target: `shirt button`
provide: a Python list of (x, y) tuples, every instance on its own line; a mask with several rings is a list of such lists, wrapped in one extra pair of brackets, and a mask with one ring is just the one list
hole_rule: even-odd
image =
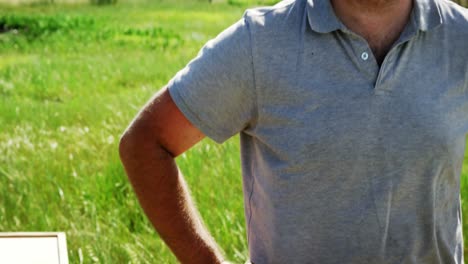
[(365, 61), (369, 58), (369, 54), (367, 52), (363, 52), (361, 55), (361, 59)]

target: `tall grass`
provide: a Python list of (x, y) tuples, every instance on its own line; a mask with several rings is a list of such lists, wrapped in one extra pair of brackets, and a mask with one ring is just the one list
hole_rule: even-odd
[[(202, 44), (241, 17), (245, 7), (189, 2), (184, 5), (164, 3), (139, 5), (127, 4), (98, 8), (84, 5), (70, 6), (0, 7), (0, 81), (0, 231), (65, 231), (68, 237), (70, 263), (176, 263), (175, 259), (154, 231), (144, 216), (127, 181), (117, 155), (117, 142), (120, 134), (142, 105), (199, 51)], [(221, 147), (207, 140), (179, 158), (178, 162), (186, 177), (205, 222), (230, 259), (241, 262), (247, 259), (238, 145), (236, 138)]]
[[(83, 5), (0, 6), (0, 114), (0, 231), (65, 231), (68, 237), (68, 246), (71, 263), (176, 263), (175, 259), (154, 231), (143, 214), (125, 176), (117, 155), (117, 142), (120, 134), (142, 105), (199, 51), (204, 43), (239, 18), (250, 3), (240, 1), (235, 4), (211, 4), (199, 1), (179, 2), (130, 3), (99, 7)], [(220, 146), (207, 139), (176, 160), (186, 177), (198, 207), (206, 224), (229, 258), (239, 264), (247, 259), (238, 142), (237, 137)], [(468, 187), (465, 165), (462, 179), (463, 201)], [(464, 212), (468, 212), (468, 204), (463, 202)]]

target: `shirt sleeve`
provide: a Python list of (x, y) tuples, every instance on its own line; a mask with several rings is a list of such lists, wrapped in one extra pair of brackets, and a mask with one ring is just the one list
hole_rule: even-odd
[(252, 53), (249, 27), (244, 13), (242, 18), (205, 44), (194, 59), (193, 59), (168, 82), (167, 87), (174, 102), (190, 122), (207, 136), (217, 142), (221, 143), (250, 125), (255, 116), (256, 110), (256, 104)]

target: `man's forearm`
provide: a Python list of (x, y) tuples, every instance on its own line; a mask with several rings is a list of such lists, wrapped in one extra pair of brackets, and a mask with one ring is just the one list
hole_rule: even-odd
[(222, 257), (214, 241), (204, 227), (192, 202), (186, 185), (182, 175), (179, 171), (172, 155), (161, 147), (157, 146), (139, 145), (129, 140), (122, 139), (120, 152), (122, 161), (142, 207), (148, 217), (162, 238), (171, 249), (181, 263), (221, 263)]

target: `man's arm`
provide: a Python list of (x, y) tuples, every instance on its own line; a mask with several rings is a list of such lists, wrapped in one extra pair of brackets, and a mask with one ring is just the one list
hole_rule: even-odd
[(197, 211), (192, 202), (185, 182), (175, 162), (175, 157), (182, 153), (198, 142), (204, 137), (203, 133), (193, 126), (180, 111), (173, 101), (167, 89), (163, 88), (141, 111), (126, 130), (121, 138), (119, 150), (121, 158), (128, 176), (141, 205), (147, 216), (161, 237), (171, 249), (181, 263), (221, 263), (223, 258), (216, 244), (202, 223)]

